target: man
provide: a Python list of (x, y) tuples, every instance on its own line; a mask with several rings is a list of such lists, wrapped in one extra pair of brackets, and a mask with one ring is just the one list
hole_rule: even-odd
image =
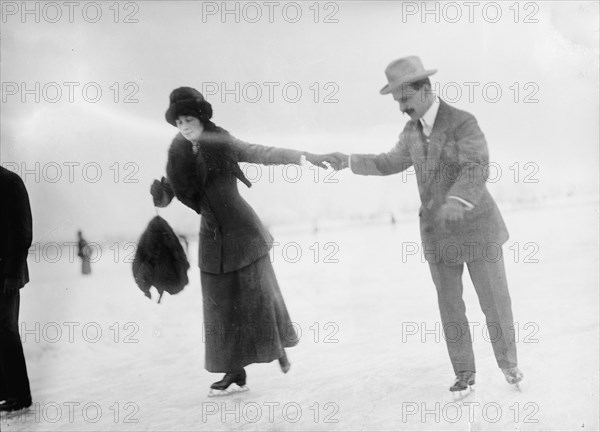
[(508, 238), (508, 233), (497, 206), (486, 188), (488, 156), (487, 144), (475, 118), (470, 114), (452, 107), (440, 99), (432, 92), (429, 77), (438, 70), (425, 70), (419, 58), (412, 56), (399, 59), (391, 63), (385, 71), (388, 82), (381, 90), (381, 94), (392, 94), (402, 113), (409, 115), (411, 119), (406, 125), (395, 147), (388, 152), (379, 154), (355, 154), (348, 156), (341, 153), (330, 154), (338, 170), (348, 167), (357, 175), (388, 175), (397, 173), (414, 166), (422, 205), (419, 214), (423, 249), (438, 295), (438, 302), (448, 351), (456, 377), (450, 391), (461, 391), (475, 383), (475, 364), (470, 333), (462, 295), (462, 272), (466, 264), (483, 310), (497, 362), (509, 383), (516, 384), (524, 377), (518, 368), (511, 305), (506, 279), (501, 246)]
[(23, 350), (18, 328), (20, 299), (20, 290), (29, 280), (27, 261), (28, 250), (32, 241), (32, 219), (28, 193), (22, 180), (18, 175), (0, 166), (0, 191), (3, 203), (0, 209), (0, 412), (12, 412), (28, 408), (32, 403), (29, 383)]

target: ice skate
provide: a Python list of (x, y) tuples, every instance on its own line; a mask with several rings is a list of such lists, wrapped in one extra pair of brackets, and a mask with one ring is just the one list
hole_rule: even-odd
[(226, 396), (235, 393), (247, 391), (249, 390), (246, 384), (246, 374), (244, 368), (239, 372), (226, 373), (223, 379), (211, 385), (211, 389), (208, 395), (209, 397)]
[(509, 384), (514, 385), (516, 389), (521, 390), (519, 383), (523, 380), (524, 375), (517, 366), (509, 368), (503, 368), (501, 369), (504, 375), (506, 380)]
[(470, 394), (474, 390), (473, 386), (475, 385), (475, 372), (471, 371), (458, 371), (455, 380), (453, 384), (449, 389), (453, 393), (453, 397), (456, 401), (464, 398)]
[(26, 414), (30, 412), (32, 403), (31, 400), (8, 399), (0, 402), (0, 415), (5, 419), (13, 419)]
[(24, 407), (22, 408), (10, 411), (0, 411), (0, 418), (3, 420), (12, 420), (20, 418), (24, 421), (23, 417), (29, 415), (33, 415), (34, 411), (29, 407)]
[(24, 409), (29, 409), (32, 404), (31, 399), (25, 400), (13, 398), (9, 398), (0, 402), (0, 412), (11, 412), (20, 411)]

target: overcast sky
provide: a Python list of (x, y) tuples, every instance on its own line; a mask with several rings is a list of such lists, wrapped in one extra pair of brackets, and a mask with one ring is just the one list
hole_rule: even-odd
[[(446, 100), (476, 116), (488, 140), (492, 160), (498, 161), (506, 178), (495, 185), (500, 203), (516, 193), (539, 195), (571, 193), (597, 194), (598, 188), (599, 108), (599, 18), (597, 2), (531, 2), (517, 5), (481, 2), (471, 10), (465, 3), (401, 2), (274, 2), (271, 10), (265, 2), (228, 2), (229, 13), (222, 15), (222, 2), (137, 1), (118, 4), (80, 2), (71, 10), (60, 1), (49, 7), (42, 2), (26, 3), (31, 12), (23, 15), (22, 2), (2, 2), (1, 59), (2, 90), (1, 133), (1, 164), (20, 172), (31, 194), (36, 239), (67, 238), (79, 227), (97, 238), (130, 234), (135, 238), (154, 214), (148, 190), (152, 178), (163, 176), (167, 149), (176, 130), (164, 121), (170, 90), (186, 84), (204, 91), (213, 108), (215, 122), (246, 141), (319, 152), (381, 152), (393, 146), (406, 121), (389, 96), (380, 96), (386, 64), (401, 56), (420, 55), (426, 68), (438, 69), (432, 80)], [(342, 171), (338, 185), (263, 181), (244, 194), (271, 225), (298, 216), (305, 219), (400, 208), (395, 199), (417, 205), (416, 186), (393, 179), (363, 179)], [(179, 205), (165, 212), (185, 230), (198, 225), (193, 213)], [(533, 175), (541, 181), (534, 185), (510, 182), (517, 162), (521, 175)], [(314, 173), (305, 167), (303, 180)], [(423, 6), (434, 12), (423, 15)]]

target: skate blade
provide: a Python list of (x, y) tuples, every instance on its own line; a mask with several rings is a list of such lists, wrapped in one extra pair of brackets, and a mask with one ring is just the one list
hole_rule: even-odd
[(13, 411), (6, 411), (0, 412), (0, 414), (3, 420), (5, 420), (14, 419), (22, 416), (26, 416), (27, 414), (31, 412), (31, 407), (27, 407), (19, 410)]
[(462, 400), (466, 398), (475, 391), (475, 389), (474, 385), (473, 385), (463, 390), (453, 391), (452, 394), (453, 401), (458, 401)]
[(519, 380), (511, 384), (511, 385), (516, 391), (521, 392), (523, 391), (523, 388), (521, 384), (521, 380)]
[(249, 390), (249, 388), (245, 385), (240, 387), (234, 384), (227, 389), (223, 390), (211, 389), (209, 393), (208, 392), (208, 397), (220, 397), (227, 396), (238, 393), (244, 392)]
[(522, 375), (521, 377), (516, 377), (512, 379), (509, 380), (507, 379), (508, 384), (512, 386), (519, 391), (523, 391), (522, 390), (520, 383), (521, 383), (523, 379)]

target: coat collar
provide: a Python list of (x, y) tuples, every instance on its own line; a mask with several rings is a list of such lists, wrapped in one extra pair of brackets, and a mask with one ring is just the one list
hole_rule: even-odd
[(443, 134), (445, 130), (449, 128), (452, 125), (451, 120), (451, 112), (452, 108), (446, 102), (439, 98), (440, 105), (438, 110), (430, 137), (437, 133)]
[(438, 113), (440, 105), (440, 99), (436, 96), (434, 96), (434, 100), (432, 104), (429, 108), (421, 118), (420, 120), (423, 126), (424, 133), (428, 136), (430, 135)]

